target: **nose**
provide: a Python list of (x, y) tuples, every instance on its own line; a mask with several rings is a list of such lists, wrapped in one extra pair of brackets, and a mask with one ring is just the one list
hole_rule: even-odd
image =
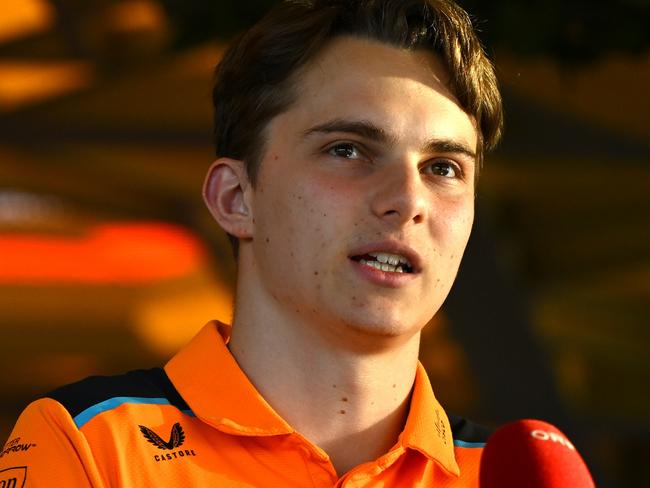
[(375, 175), (375, 190), (372, 194), (371, 205), (374, 215), (383, 220), (399, 225), (404, 225), (410, 222), (417, 224), (424, 222), (428, 208), (427, 189), (416, 164), (400, 164), (398, 165), (389, 165)]

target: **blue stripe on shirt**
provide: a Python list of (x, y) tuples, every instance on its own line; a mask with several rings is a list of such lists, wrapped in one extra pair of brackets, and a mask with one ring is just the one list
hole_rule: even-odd
[[(89, 407), (74, 417), (73, 420), (77, 427), (79, 429), (94, 417), (102, 413), (116, 408), (124, 404), (138, 404), (161, 405), (171, 405), (168, 399), (164, 398), (123, 397), (113, 397)], [(190, 410), (180, 410), (184, 413), (190, 416), (194, 416), (194, 413)]]

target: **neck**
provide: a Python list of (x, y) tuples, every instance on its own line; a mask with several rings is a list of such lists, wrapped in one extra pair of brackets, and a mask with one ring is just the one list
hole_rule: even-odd
[[(410, 395), (415, 376), (419, 343), (419, 332), (406, 338), (372, 336), (344, 324), (331, 328), (309, 322), (298, 315), (287, 314), (262, 297), (256, 296), (251, 307), (240, 301), (237, 305), (229, 348), (243, 370), (268, 403), (297, 431), (328, 454), (337, 472), (341, 475), (357, 465), (375, 459), (385, 453), (396, 443), (407, 417)], [(252, 299), (249, 287), (243, 296)]]

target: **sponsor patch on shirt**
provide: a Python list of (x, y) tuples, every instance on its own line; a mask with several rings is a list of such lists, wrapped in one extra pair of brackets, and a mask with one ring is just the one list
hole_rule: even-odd
[(25, 484), (27, 470), (27, 466), (20, 466), (16, 467), (13, 467), (0, 470), (0, 488), (23, 488)]
[[(16, 452), (24, 452), (36, 447), (36, 444), (30, 442), (22, 441), (20, 436), (10, 440), (5, 444), (3, 448), (0, 452), (0, 458), (6, 455)], [(5, 488), (1, 485), (0, 483), (0, 488)]]
[(185, 441), (185, 434), (180, 423), (176, 422), (172, 427), (168, 441), (164, 441), (158, 434), (151, 429), (143, 425), (139, 425), (140, 431), (147, 441), (161, 450), (168, 451), (173, 451), (163, 454), (157, 454), (153, 456), (154, 460), (158, 462), (184, 458), (197, 455), (193, 449), (175, 450), (183, 445)]

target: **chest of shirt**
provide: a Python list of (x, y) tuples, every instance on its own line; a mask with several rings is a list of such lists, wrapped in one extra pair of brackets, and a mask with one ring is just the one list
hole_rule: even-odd
[(354, 488), (380, 486), (421, 487), (428, 486), (472, 486), (463, 482), (461, 478), (448, 474), (436, 463), (417, 451), (398, 446), (377, 460), (359, 466), (339, 478), (326, 455), (296, 434), (266, 435), (243, 435), (240, 431), (236, 435), (222, 431), (189, 414), (182, 413), (172, 407), (126, 405), (96, 417), (83, 426), (82, 431), (90, 446), (99, 471), (108, 486), (152, 486), (152, 479), (157, 486), (282, 487), (336, 487)]

